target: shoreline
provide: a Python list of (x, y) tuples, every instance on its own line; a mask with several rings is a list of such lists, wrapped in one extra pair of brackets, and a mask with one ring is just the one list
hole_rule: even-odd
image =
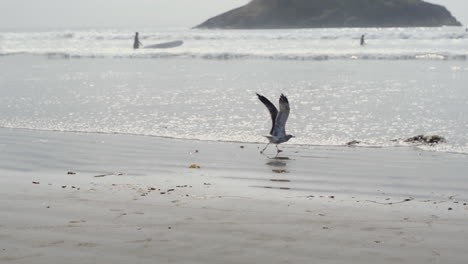
[[(284, 151), (276, 157), (274, 147), (270, 146), (269, 151), (265, 156), (258, 152), (265, 144), (261, 143), (196, 140), (141, 135), (125, 134), (87, 133), (0, 128), (0, 148), (4, 151), (1, 155), (0, 169), (17, 173), (23, 171), (48, 171), (61, 172), (65, 171), (105, 173), (121, 172), (125, 175), (137, 175), (150, 176), (157, 169), (152, 162), (158, 162), (164, 170), (172, 173), (181, 174), (193, 164), (199, 163), (203, 169), (214, 173), (212, 178), (220, 180), (261, 180), (263, 184), (272, 176), (291, 178), (289, 181), (277, 181), (281, 183), (297, 183), (303, 187), (331, 181), (354, 188), (359, 182), (357, 175), (371, 179), (369, 174), (377, 172), (381, 175), (372, 179), (376, 183), (375, 189), (388, 185), (396, 179), (410, 178), (406, 175), (409, 171), (420, 178), (424, 172), (427, 180), (437, 180), (439, 172), (450, 173), (443, 179), (456, 181), (465, 179), (460, 168), (468, 168), (465, 164), (466, 156), (462, 154), (432, 151), (409, 146), (395, 147), (328, 146), (285, 144), (279, 145)], [(447, 197), (459, 191), (468, 200), (468, 193), (462, 188), (444, 183), (437, 187), (446, 190)], [(412, 191), (422, 183), (408, 181), (407, 191)], [(261, 173), (258, 177), (245, 177), (245, 171)], [(335, 170), (328, 179), (319, 175), (334, 168)], [(426, 197), (421, 193), (413, 193), (414, 197), (430, 198), (430, 193)], [(372, 196), (378, 196), (380, 191), (367, 192)], [(401, 189), (404, 185), (400, 182), (395, 188)], [(350, 196), (360, 194), (357, 188)], [(93, 156), (103, 157), (98, 163)], [(250, 186), (250, 182), (242, 182), (245, 187)], [(398, 198), (412, 195), (408, 192)], [(352, 183), (344, 176), (357, 181)], [(28, 167), (23, 161), (31, 162)], [(302, 188), (307, 192), (313, 189)], [(173, 164), (178, 159), (177, 166)]]
[[(0, 129), (0, 210), (6, 213), (0, 221), (0, 261), (8, 263), (130, 263), (303, 263), (312, 259), (327, 263), (393, 263), (397, 261), (408, 263), (462, 263), (465, 257), (466, 247), (464, 242), (467, 235), (468, 195), (464, 173), (468, 166), (464, 156), (407, 149), (375, 149), (363, 148), (283, 146), (282, 159), (268, 159), (257, 152), (261, 145), (220, 142), (191, 141), (120, 135), (88, 134)], [(189, 168), (193, 163), (201, 168)]]
[[(345, 144), (328, 145), (296, 143), (289, 142), (281, 144), (280, 146), (305, 147), (330, 148), (364, 148), (362, 149), (371, 148), (381, 149), (404, 148), (414, 149), (412, 150), (416, 151), (442, 153), (454, 155), (468, 155), (468, 153), (462, 151), (458, 152), (454, 150), (436, 150), (435, 148), (442, 144), (435, 144), (433, 145), (421, 143), (405, 143), (404, 140), (408, 138), (391, 139), (389, 142), (394, 142), (394, 145), (374, 145), (371, 143), (353, 140)], [(135, 137), (142, 137), (155, 138), (165, 140), (193, 141), (219, 143), (231, 143), (249, 145), (266, 145), (267, 142), (247, 142), (232, 140), (217, 140), (207, 139), (189, 138), (144, 134), (138, 134), (119, 132), (114, 132), (110, 133), (106, 132), (76, 131), (68, 131), (48, 129), (21, 128), (0, 127), (0, 129), (9, 130), (19, 130), (35, 132), (40, 132), (81, 134), (100, 135), (115, 135)], [(360, 143), (355, 144), (349, 144), (355, 141)]]

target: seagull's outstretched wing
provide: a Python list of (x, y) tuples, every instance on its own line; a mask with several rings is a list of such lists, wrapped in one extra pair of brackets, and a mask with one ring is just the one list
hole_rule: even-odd
[(255, 94), (257, 95), (259, 100), (266, 106), (270, 113), (272, 121), (272, 127), (270, 133), (270, 135), (273, 135), (273, 132), (275, 127), (275, 123), (277, 119), (278, 113), (278, 111), (276, 107), (265, 97), (257, 93)]
[(289, 103), (287, 97), (282, 94), (279, 100), (279, 106), (280, 110), (276, 118), (275, 124), (273, 128), (273, 132), (272, 134), (273, 136), (282, 137), (286, 136), (285, 128), (288, 117), (289, 117), (290, 109)]

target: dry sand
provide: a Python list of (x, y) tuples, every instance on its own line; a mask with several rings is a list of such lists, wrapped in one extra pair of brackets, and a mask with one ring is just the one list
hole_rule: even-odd
[[(383, 263), (465, 263), (468, 250), (468, 205), (467, 156), (423, 151), (413, 148), (360, 148), (299, 146), (289, 145), (283, 147), (282, 159), (271, 159), (258, 153), (260, 145), (239, 143), (207, 142), (124, 135), (89, 134), (0, 129), (0, 263), (80, 263)], [(189, 168), (194, 163), (201, 168)]]

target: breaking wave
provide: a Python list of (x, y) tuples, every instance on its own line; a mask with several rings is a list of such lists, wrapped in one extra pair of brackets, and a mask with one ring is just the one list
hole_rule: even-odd
[[(442, 27), (438, 28), (352, 28), (308, 29), (270, 30), (189, 30), (185, 29), (156, 31), (152, 30), (142, 32), (140, 39), (146, 41), (157, 40), (178, 39), (202, 41), (247, 40), (245, 41), (256, 40), (260, 41), (268, 40), (299, 41), (328, 40), (358, 40), (363, 33), (370, 40), (459, 40), (468, 39), (468, 32), (459, 27)], [(130, 31), (116, 30), (111, 29), (107, 30), (65, 31), (23, 32), (0, 32), (0, 39), (21, 39), (25, 40), (29, 39), (54, 41), (64, 39), (109, 41), (122, 40), (132, 40), (134, 32)]]
[(157, 59), (180, 58), (202, 59), (211, 60), (231, 60), (254, 59), (269, 60), (292, 61), (317, 61), (340, 60), (421, 60), (444, 61), (464, 61), (468, 60), (468, 54), (431, 53), (408, 53), (394, 54), (372, 53), (342, 53), (338, 54), (328, 53), (319, 54), (295, 53), (274, 53), (266, 54), (261, 52), (257, 53), (237, 52), (199, 52), (181, 51), (179, 52), (158, 52), (126, 53), (116, 53), (114, 54), (105, 52), (99, 53), (95, 53), (51, 52), (0, 52), (0, 57), (22, 55), (46, 56), (49, 59), (91, 59), (114, 58), (137, 59)]
[[(141, 32), (141, 40), (145, 46), (177, 40), (185, 41), (183, 45), (172, 49), (143, 49), (134, 51), (132, 47), (134, 32), (119, 30), (54, 31), (42, 32), (0, 32), (0, 56), (31, 55), (45, 56), (51, 59), (104, 58), (154, 59), (177, 58), (185, 58), (215, 60), (229, 60), (252, 59), (302, 61), (353, 60), (457, 60), (466, 61), (468, 57), (468, 33), (461, 28), (443, 27), (439, 28), (415, 28), (405, 29), (401, 28), (377, 29), (366, 28), (344, 29), (263, 30), (162, 30), (158, 31), (148, 30)], [(361, 34), (365, 34), (367, 44), (363, 47), (358, 44)]]

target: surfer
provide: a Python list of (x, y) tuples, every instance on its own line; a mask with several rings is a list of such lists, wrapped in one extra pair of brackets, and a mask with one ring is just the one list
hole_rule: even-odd
[(365, 45), (365, 36), (364, 33), (361, 37), (360, 41), (360, 45), (363, 46)]
[(139, 40), (139, 34), (137, 31), (135, 34), (133, 47), (134, 49), (138, 49), (139, 47), (143, 45)]

